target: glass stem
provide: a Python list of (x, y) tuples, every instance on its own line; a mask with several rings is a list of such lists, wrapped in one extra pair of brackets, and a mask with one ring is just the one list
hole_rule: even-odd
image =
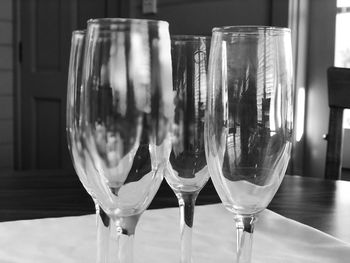
[(109, 255), (109, 259), (108, 263), (133, 263), (133, 244), (136, 226), (141, 214), (131, 216), (119, 218), (114, 221), (114, 225), (112, 228), (111, 235), (112, 242), (110, 241)]
[(104, 263), (108, 262), (109, 249), (109, 245), (111, 226), (112, 221), (109, 217), (104, 211), (97, 203), (95, 203), (96, 210), (96, 214), (97, 236), (97, 257), (96, 262), (99, 263)]
[(191, 263), (191, 259), (192, 255), (191, 256), (192, 244), (192, 229), (193, 225), (194, 211), (196, 199), (198, 195), (198, 191), (196, 192), (182, 192), (177, 194), (179, 204), (180, 212), (180, 234), (181, 252), (181, 256), (180, 263)]
[(102, 208), (96, 205), (97, 222), (97, 263), (133, 263), (133, 243), (136, 226), (141, 214), (132, 216), (120, 218), (113, 220), (104, 212)]
[(237, 263), (249, 263), (251, 262), (252, 250), (253, 236), (254, 228), (254, 224), (256, 220), (257, 219), (253, 216), (243, 216), (237, 215), (235, 218), (237, 233)]

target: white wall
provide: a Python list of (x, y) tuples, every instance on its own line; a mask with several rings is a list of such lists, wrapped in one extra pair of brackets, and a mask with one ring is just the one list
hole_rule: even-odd
[(13, 21), (12, 0), (1, 0), (0, 3), (0, 169), (13, 169), (13, 149), (14, 137), (13, 126), (14, 122), (13, 105), (14, 98), (13, 85), (13, 71), (14, 67), (13, 62)]
[(328, 130), (329, 114), (327, 87), (327, 78), (326, 74), (327, 68), (334, 64), (334, 46), (335, 24), (336, 4), (336, 0), (310, 0), (309, 7), (308, 51), (307, 78), (307, 96), (306, 107), (305, 130), (305, 158), (304, 163), (305, 167), (304, 172), (304, 176), (320, 177), (324, 177), (324, 173), (326, 152), (326, 141), (322, 139), (323, 134), (327, 134)]

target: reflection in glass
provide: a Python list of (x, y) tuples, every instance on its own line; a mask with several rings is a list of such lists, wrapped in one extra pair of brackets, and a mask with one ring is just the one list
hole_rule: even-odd
[(173, 70), (173, 83), (175, 96), (174, 100), (175, 110), (174, 122), (172, 128), (172, 148), (165, 172), (165, 177), (167, 182), (175, 193), (178, 199), (180, 210), (181, 254), (180, 262), (191, 262), (192, 228), (193, 224), (194, 208), (197, 196), (202, 188), (206, 183), (209, 177), (204, 147), (204, 123), (207, 95), (207, 71), (210, 42), (210, 37), (198, 36), (172, 36), (171, 43)]
[(207, 158), (209, 171), (215, 187), (225, 207), (234, 214), (237, 228), (237, 262), (250, 262), (251, 258), (252, 235), (254, 228), (254, 223), (259, 212), (266, 208), (276, 192), (284, 176), (290, 158), (293, 135), (293, 87), (290, 30), (281, 28), (259, 27), (224, 27), (214, 29), (210, 56), (208, 90), (208, 111), (205, 136)]
[(170, 140), (169, 129), (173, 118), (171, 73), (170, 40), (167, 23), (160, 21), (129, 19), (97, 19), (88, 21), (86, 52), (86, 58), (83, 75), (83, 113), (82, 120), (84, 133), (83, 146), (87, 171), (96, 169), (99, 175), (87, 173), (97, 200), (102, 208), (113, 221), (114, 226), (113, 233), (115, 247), (110, 250), (109, 262), (133, 262), (132, 244), (138, 219), (151, 202), (158, 189), (163, 177), (165, 162), (170, 153)]
[[(99, 244), (97, 247), (97, 262), (105, 262), (104, 259), (108, 253), (108, 243), (111, 225), (111, 221), (101, 207), (99, 206), (94, 193), (90, 185), (89, 178), (86, 174), (84, 152), (82, 146), (82, 134), (81, 111), (82, 71), (84, 60), (85, 34), (87, 32), (78, 30), (72, 32), (71, 47), (67, 93), (67, 112), (66, 120), (67, 142), (75, 170), (81, 182), (87, 191), (92, 197), (95, 204), (97, 219), (97, 243)], [(97, 172), (95, 169), (88, 172), (96, 174)]]

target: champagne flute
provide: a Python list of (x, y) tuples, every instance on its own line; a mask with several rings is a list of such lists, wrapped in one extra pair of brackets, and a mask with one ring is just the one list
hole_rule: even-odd
[[(104, 257), (107, 255), (110, 224), (110, 219), (100, 207), (98, 204), (93, 191), (90, 186), (88, 178), (85, 168), (85, 160), (81, 142), (82, 131), (81, 128), (81, 112), (80, 101), (82, 73), (85, 42), (85, 30), (77, 30), (72, 32), (70, 57), (68, 77), (67, 97), (66, 120), (67, 144), (75, 170), (81, 182), (87, 191), (92, 197), (95, 204), (96, 212), (97, 234), (97, 262), (100, 263), (105, 262)], [(97, 173), (97, 171), (89, 171), (92, 172)]]
[(175, 94), (174, 102), (175, 106), (175, 111), (174, 122), (172, 128), (172, 149), (166, 169), (165, 174), (165, 179), (177, 196), (180, 209), (180, 223), (181, 257), (180, 262), (185, 263), (191, 262), (192, 231), (195, 202), (200, 191), (206, 183), (209, 178), (204, 149), (204, 118), (206, 106), (207, 94), (207, 60), (209, 53), (210, 41), (210, 37), (200, 36), (172, 36), (171, 40), (172, 50), (173, 78), (173, 86)]
[(205, 137), (207, 162), (213, 183), (225, 207), (234, 214), (237, 231), (237, 263), (251, 262), (251, 258), (254, 224), (259, 213), (266, 208), (278, 189), (283, 178), (290, 158), (293, 134), (293, 84), (290, 30), (285, 28), (265, 27), (231, 27), (213, 28), (209, 67), (208, 94), (208, 108)]
[(165, 163), (170, 152), (170, 140), (169, 129), (173, 118), (172, 97), (170, 40), (167, 22), (148, 20), (111, 18), (88, 20), (85, 60), (83, 74), (83, 100), (82, 121), (84, 134), (83, 139), (87, 171), (96, 169), (98, 173), (87, 173), (94, 193), (99, 204), (113, 221), (112, 239), (115, 246), (111, 251), (110, 262), (133, 262), (133, 240), (138, 219), (151, 202), (159, 187), (162, 180)]

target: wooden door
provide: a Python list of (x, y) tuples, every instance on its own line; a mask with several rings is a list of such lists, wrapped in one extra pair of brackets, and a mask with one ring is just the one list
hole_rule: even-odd
[(20, 38), (22, 49), (21, 53), (20, 88), (20, 116), (18, 122), (20, 130), (19, 157), (16, 165), (21, 169), (72, 169), (71, 162), (67, 149), (65, 128), (66, 96), (67, 74), (69, 58), (71, 31), (77, 29), (82, 29), (86, 27), (86, 20), (90, 18), (118, 16), (118, 0), (20, 0)]

